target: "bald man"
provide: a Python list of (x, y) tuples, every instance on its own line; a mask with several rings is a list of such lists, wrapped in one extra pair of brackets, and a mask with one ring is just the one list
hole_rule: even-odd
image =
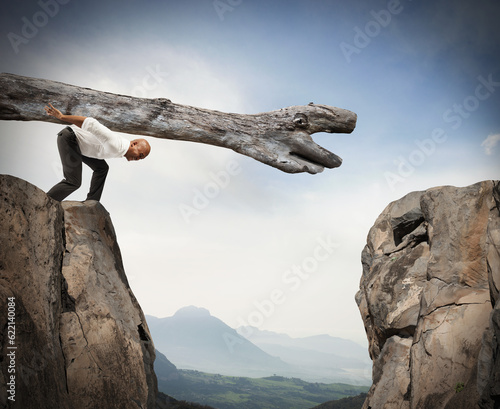
[(129, 161), (136, 161), (146, 158), (149, 154), (151, 149), (149, 143), (144, 139), (138, 139), (130, 141), (113, 132), (93, 118), (73, 115), (64, 115), (50, 104), (44, 108), (47, 114), (65, 122), (73, 124), (59, 132), (57, 142), (63, 169), (64, 179), (49, 190), (47, 194), (55, 200), (62, 201), (81, 186), (82, 172), (82, 162), (89, 166), (93, 171), (90, 188), (86, 200), (100, 200), (109, 167), (104, 159), (125, 157)]

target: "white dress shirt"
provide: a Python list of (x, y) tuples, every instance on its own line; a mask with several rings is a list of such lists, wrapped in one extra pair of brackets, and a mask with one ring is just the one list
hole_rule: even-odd
[(130, 141), (118, 134), (112, 131), (93, 118), (87, 117), (84, 121), (81, 128), (73, 124), (71, 128), (75, 133), (82, 155), (93, 158), (102, 159), (106, 159), (123, 157), (130, 147)]

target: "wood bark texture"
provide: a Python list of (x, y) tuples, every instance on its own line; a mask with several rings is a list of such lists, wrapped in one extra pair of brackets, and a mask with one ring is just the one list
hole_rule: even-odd
[(227, 113), (177, 104), (163, 98), (148, 99), (110, 93), (48, 80), (3, 73), (0, 77), (0, 120), (61, 122), (45, 113), (43, 107), (50, 102), (64, 114), (80, 115), (94, 117), (110, 129), (119, 132), (167, 139), (197, 142), (228, 148), (288, 173), (307, 172), (313, 174), (321, 172), (325, 168), (336, 168), (343, 162), (340, 157), (316, 144), (310, 135), (317, 132), (338, 133), (350, 133), (355, 129), (357, 117), (355, 113), (344, 109), (322, 105), (293, 106), (269, 112), (254, 114)]

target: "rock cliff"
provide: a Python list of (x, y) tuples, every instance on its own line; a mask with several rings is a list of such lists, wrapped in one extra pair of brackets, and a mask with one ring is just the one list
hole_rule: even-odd
[(122, 265), (120, 253), (109, 214), (99, 202), (55, 202), (35, 186), (14, 177), (2, 175), (0, 180), (0, 322), (3, 329), (0, 333), (0, 407), (48, 409), (135, 408), (152, 408), (156, 407), (157, 383), (153, 368), (155, 353), (145, 318), (128, 284)]
[(400, 200), (390, 203), (378, 218), (369, 232), (366, 245), (362, 253), (363, 273), (356, 298), (364, 323), (369, 343), (369, 352), (374, 363), (372, 387), (364, 404), (363, 409), (379, 409), (500, 408), (500, 182), (486, 181), (462, 188), (446, 186), (408, 194)]
[[(158, 398), (157, 382), (153, 369), (155, 350), (144, 316), (127, 282), (110, 216), (99, 202), (55, 202), (35, 186), (14, 177), (0, 175), (0, 192), (0, 387), (0, 407), (44, 409), (142, 408), (169, 407), (165, 396)], [(500, 182), (486, 181), (465, 188), (443, 187), (412, 193), (392, 203), (383, 211), (368, 234), (367, 244), (362, 254), (363, 274), (356, 299), (363, 318), (374, 362), (373, 383), (363, 409), (472, 408), (491, 409), (500, 408)]]

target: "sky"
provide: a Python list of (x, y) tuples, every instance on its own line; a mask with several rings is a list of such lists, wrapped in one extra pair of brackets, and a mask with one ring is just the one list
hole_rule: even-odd
[[(386, 205), (410, 192), (443, 185), (466, 186), (483, 180), (500, 178), (500, 32), (497, 28), (500, 8), (497, 1), (367, 1), (299, 0), (277, 1), (246, 0), (120, 1), (33, 0), (4, 4), (0, 16), (0, 71), (53, 80), (98, 90), (147, 98), (167, 97), (174, 103), (228, 112), (251, 114), (312, 102), (351, 110), (358, 115), (357, 128), (350, 134), (314, 134), (314, 141), (343, 158), (342, 166), (315, 175), (285, 173), (227, 149), (197, 143), (148, 138), (153, 150), (146, 160), (130, 164), (124, 159), (108, 159), (110, 169), (101, 201), (114, 223), (129, 283), (145, 314), (166, 318), (188, 304), (203, 307), (230, 326), (250, 325), (295, 336), (328, 334), (368, 345), (361, 317), (354, 299), (362, 273), (361, 254), (369, 230)], [(46, 192), (63, 177), (55, 139), (62, 125), (39, 122), (0, 121), (0, 173), (23, 178)], [(67, 199), (85, 200), (91, 173), (84, 169), (84, 185)]]

